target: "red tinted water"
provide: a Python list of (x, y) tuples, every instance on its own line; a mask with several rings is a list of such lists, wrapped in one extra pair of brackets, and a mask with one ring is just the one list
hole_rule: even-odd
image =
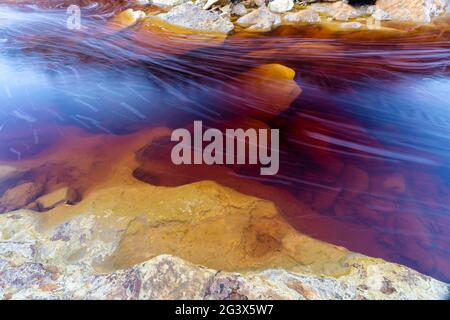
[[(62, 126), (78, 126), (91, 133), (123, 134), (151, 126), (190, 127), (193, 120), (202, 120), (206, 126), (218, 128), (280, 128), (280, 172), (274, 177), (259, 177), (259, 166), (233, 166), (225, 168), (217, 166), (173, 166), (170, 160), (171, 143), (167, 138), (138, 154), (141, 166), (135, 170), (135, 177), (158, 185), (177, 185), (199, 180), (212, 179), (241, 191), (274, 201), (289, 221), (302, 232), (362, 253), (401, 263), (444, 280), (450, 281), (450, 102), (448, 95), (450, 88), (450, 29), (446, 23), (435, 29), (411, 31), (407, 34), (369, 31), (345, 33), (317, 26), (281, 28), (271, 34), (257, 35), (237, 34), (220, 43), (204, 48), (153, 33), (142, 35), (138, 27), (115, 33), (105, 27), (105, 19), (127, 6), (126, 2), (91, 4), (83, 2), (83, 30), (76, 32), (65, 29), (65, 4), (48, 2), (40, 9), (29, 5), (0, 7), (0, 71), (0, 160), (19, 160), (33, 157), (51, 146)], [(261, 115), (261, 99), (250, 93), (253, 84), (239, 81), (241, 75), (250, 69), (268, 63), (280, 63), (296, 71), (296, 82), (303, 92), (282, 114)], [(319, 214), (298, 211), (298, 203), (303, 203)], [(251, 183), (255, 181), (271, 187), (258, 189)], [(155, 172), (155, 162), (161, 169)]]

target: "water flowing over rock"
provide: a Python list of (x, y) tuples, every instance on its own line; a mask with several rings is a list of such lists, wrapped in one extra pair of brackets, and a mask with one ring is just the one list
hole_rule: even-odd
[(143, 11), (130, 9), (128, 9), (118, 14), (111, 19), (109, 23), (110, 27), (116, 30), (119, 30), (130, 27), (134, 25), (140, 20), (144, 19), (146, 15)]
[[(295, 76), (295, 70), (279, 64), (265, 64), (249, 70), (239, 75), (236, 81), (239, 85), (237, 90), (235, 89), (230, 92), (229, 105), (234, 110), (241, 110), (241, 114), (259, 120), (268, 120), (288, 109), (290, 105), (301, 93), (301, 89), (294, 80)], [(246, 102), (244, 101), (250, 101), (251, 103)]]
[[(431, 81), (421, 75), (447, 71), (446, 58), (450, 53), (443, 40), (449, 35), (448, 23), (441, 33), (437, 24), (414, 25), (430, 32), (399, 35), (391, 39), (386, 33), (368, 31), (367, 20), (397, 20), (395, 10), (379, 1), (377, 12), (370, 19), (373, 7), (350, 6), (346, 0), (310, 6), (323, 14), (323, 25), (303, 25), (321, 22), (321, 16), (313, 9), (278, 14), (292, 9), (292, 1), (248, 1), (239, 4), (214, 0), (197, 2), (171, 1), (175, 5), (124, 10), (103, 24), (119, 32), (91, 39), (86, 33), (77, 33), (78, 41), (51, 33), (33, 42), (48, 70), (48, 57), (62, 62), (82, 61), (82, 68), (61, 72), (61, 83), (52, 73), (50, 85), (42, 91), (51, 98), (55, 88), (65, 93), (44, 106), (41, 112), (58, 123), (50, 122), (52, 141), (36, 148), (46, 137), (25, 111), (15, 115), (9, 111), (21, 111), (19, 87), (5, 88), (6, 99), (17, 102), (5, 115), (16, 121), (25, 121), (18, 138), (12, 129), (1, 124), (0, 209), (0, 296), (5, 299), (31, 298), (68, 299), (263, 299), (449, 299), (449, 286), (406, 267), (361, 255), (355, 251), (404, 263), (427, 274), (448, 279), (448, 215), (431, 211), (449, 208), (450, 186), (433, 171), (445, 161), (424, 155), (423, 161), (431, 164), (432, 170), (400, 164), (421, 161), (423, 157), (405, 153), (401, 146), (412, 144), (410, 140), (397, 139), (394, 146), (382, 143), (384, 126), (366, 128), (366, 113), (359, 108), (357, 118), (345, 111), (359, 102), (367, 102), (372, 113), (391, 106), (374, 98), (388, 86), (389, 99), (403, 106), (393, 92), (405, 88), (414, 97), (430, 98), (412, 78)], [(170, 158), (170, 135), (175, 127), (187, 128), (199, 113), (207, 127), (265, 130), (280, 128), (283, 163), (280, 174), (269, 179), (251, 174), (256, 167), (238, 163), (214, 167), (176, 166)], [(429, 22), (441, 11), (433, 9), (423, 15), (416, 5), (418, 21)], [(228, 36), (232, 32), (231, 7), (239, 25), (246, 29), (240, 34)], [(272, 31), (282, 23), (289, 24), (267, 35), (249, 34), (245, 31)], [(412, 25), (393, 21), (378, 26)], [(19, 58), (27, 62), (35, 47)], [(61, 48), (53, 38), (70, 41)], [(400, 138), (401, 130), (396, 126), (393, 137)], [(436, 6), (443, 1), (419, 2)], [(85, 77), (93, 71), (103, 77)], [(432, 87), (442, 84), (434, 76)], [(377, 36), (390, 38), (377, 43)], [(60, 56), (70, 52), (69, 61)], [(188, 110), (189, 120), (181, 116)], [(41, 113), (31, 108), (26, 112)], [(11, 130), (13, 139), (5, 135)]]
[[(344, 248), (313, 239), (300, 233), (288, 224), (272, 202), (243, 194), (210, 181), (203, 181), (175, 187), (159, 187), (136, 180), (130, 172), (142, 161), (140, 154), (157, 140), (170, 135), (170, 130), (159, 128), (128, 135), (113, 137), (98, 135), (94, 137), (66, 135), (51, 159), (41, 157), (27, 163), (28, 170), (48, 161), (63, 163), (68, 168), (59, 168), (62, 172), (75, 167), (81, 180), (76, 187), (83, 189), (83, 178), (88, 177), (89, 192), (85, 193), (82, 201), (70, 206), (58, 206), (40, 213), (24, 209), (0, 215), (0, 296), (4, 299), (276, 299), (447, 299), (449, 286), (402, 266), (351, 252)], [(401, 191), (401, 177), (387, 176), (380, 180), (381, 186)], [(356, 182), (356, 178), (347, 182), (357, 192), (364, 192), (368, 186)], [(354, 177), (366, 176), (364, 172), (356, 167), (347, 167)], [(299, 209), (307, 217), (316, 213), (301, 205)], [(127, 149), (125, 153), (116, 153), (114, 146)], [(108, 154), (91, 152), (107, 148)], [(76, 151), (70, 138), (78, 142)], [(114, 167), (109, 166), (112, 158), (117, 162)], [(86, 161), (85, 154), (91, 154), (93, 158)]]

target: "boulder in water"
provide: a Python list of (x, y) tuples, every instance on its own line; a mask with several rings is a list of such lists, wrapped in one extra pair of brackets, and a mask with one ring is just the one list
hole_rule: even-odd
[(158, 18), (169, 24), (180, 27), (200, 32), (213, 33), (221, 33), (226, 34), (231, 32), (234, 28), (233, 23), (227, 19), (214, 12), (204, 10), (191, 2), (188, 2), (175, 7), (168, 12), (157, 15)]

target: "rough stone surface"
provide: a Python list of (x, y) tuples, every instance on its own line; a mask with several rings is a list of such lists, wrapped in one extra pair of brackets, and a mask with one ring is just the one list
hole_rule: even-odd
[(376, 7), (378, 11), (375, 16), (378, 20), (390, 20), (388, 19), (403, 21), (424, 22), (428, 23), (434, 17), (439, 15), (444, 12), (446, 7), (448, 4), (448, 0), (378, 0), (376, 3)]
[(338, 299), (448, 299), (449, 287), (444, 284), (403, 267), (375, 260), (363, 260), (352, 263), (350, 272), (340, 278), (294, 273), (279, 269), (274, 269), (243, 274), (218, 271), (195, 265), (170, 255), (162, 255), (140, 264), (124, 269), (111, 272), (96, 272), (88, 265), (83, 264), (73, 265), (49, 265), (37, 262), (36, 243), (28, 241), (19, 242), (0, 241), (0, 298), (7, 299), (128, 299), (220, 299), (224, 300), (261, 299), (297, 299), (301, 300)]
[(165, 7), (169, 7), (176, 6), (187, 2), (190, 0), (151, 0), (151, 2), (153, 5)]
[(363, 24), (362, 24), (358, 22), (347, 22), (339, 24), (339, 27), (342, 29), (359, 29), (363, 27)]
[(331, 16), (333, 19), (337, 20), (346, 21), (352, 18), (358, 17), (362, 13), (355, 9), (354, 7), (343, 1), (339, 1), (334, 3), (315, 3), (310, 6), (310, 10), (311, 9), (317, 12)]
[(267, 7), (263, 6), (241, 17), (237, 20), (237, 24), (244, 27), (247, 27), (247, 30), (252, 31), (257, 31), (264, 32), (273, 30), (281, 24), (281, 17), (277, 14), (272, 13)]
[(0, 199), (0, 212), (5, 212), (15, 210), (23, 207), (33, 201), (42, 191), (42, 186), (37, 183), (27, 182), (18, 185), (12, 188), (7, 190)]
[(315, 11), (311, 10), (303, 10), (296, 12), (286, 13), (283, 17), (283, 21), (289, 23), (317, 23), (321, 21), (320, 17)]
[(237, 3), (239, 4), (233, 5), (231, 13), (234, 15), (238, 16), (242, 16), (246, 14), (247, 14), (248, 10), (247, 9), (242, 3)]
[(204, 10), (191, 2), (188, 2), (175, 7), (168, 12), (157, 15), (157, 17), (170, 24), (184, 28), (204, 32), (223, 33), (225, 34), (230, 32), (234, 29), (234, 25), (227, 19), (214, 12)]
[[(177, 187), (158, 187), (135, 179), (131, 173), (140, 164), (143, 148), (152, 144), (158, 138), (169, 136), (171, 131), (165, 128), (156, 128), (134, 134), (114, 137), (103, 135), (88, 136), (72, 132), (62, 138), (57, 152), (43, 156), (36, 156), (31, 162), (23, 163), (22, 171), (38, 167), (41, 174), (45, 173), (42, 163), (62, 164), (51, 166), (51, 174), (73, 175), (74, 188), (82, 190), (88, 186), (89, 190), (80, 202), (71, 206), (58, 206), (41, 214), (26, 209), (0, 215), (0, 297), (7, 299), (31, 298), (66, 299), (175, 299), (214, 298), (227, 299), (250, 298), (293, 299), (444, 299), (448, 297), (448, 285), (401, 266), (350, 252), (344, 248), (322, 242), (299, 233), (286, 222), (272, 202), (243, 194), (209, 181), (190, 183)], [(299, 205), (298, 211), (307, 216), (316, 214), (310, 209)], [(290, 71), (270, 64), (267, 70)], [(381, 186), (398, 186), (389, 181)], [(110, 166), (111, 159), (115, 160), (115, 167)], [(108, 150), (108, 153), (92, 151)], [(93, 155), (88, 160), (86, 154)]]
[(294, 4), (293, 0), (274, 0), (270, 2), (269, 2), (268, 6), (271, 11), (275, 13), (284, 13), (291, 10), (294, 6)]

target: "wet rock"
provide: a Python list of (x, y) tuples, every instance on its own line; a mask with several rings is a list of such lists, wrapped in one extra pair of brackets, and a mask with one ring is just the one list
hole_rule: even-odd
[(267, 32), (273, 30), (281, 24), (281, 17), (277, 14), (272, 13), (267, 7), (263, 6), (257, 9), (256, 9), (249, 13), (241, 17), (237, 20), (237, 24), (243, 27), (246, 27), (248, 31)]
[(198, 49), (217, 46), (223, 43), (227, 35), (224, 33), (213, 33), (189, 29), (166, 23), (165, 21), (160, 19), (156, 16), (146, 18), (140, 25), (137, 31), (134, 35), (134, 40), (144, 44), (139, 50), (140, 54), (151, 56), (160, 59), (164, 57), (169, 57), (173, 55), (181, 54)]
[(338, 196), (342, 189), (340, 188), (325, 188), (322, 190), (318, 191), (314, 193), (312, 207), (315, 210), (323, 211), (332, 208)]
[(268, 270), (243, 274), (219, 271), (198, 266), (169, 255), (162, 255), (129, 268), (105, 273), (96, 273), (88, 267), (82, 265), (53, 267), (31, 262), (15, 264), (7, 260), (2, 268), (0, 282), (0, 298), (19, 299), (136, 299), (144, 300), (155, 299), (212, 299), (216, 300), (271, 299), (322, 300), (330, 299), (446, 299), (448, 295), (447, 285), (400, 266), (376, 260), (359, 260), (351, 261), (351, 271), (342, 277), (336, 278), (294, 273), (283, 270)]
[(140, 20), (144, 19), (146, 15), (145, 12), (138, 10), (133, 10), (131, 8), (121, 12), (115, 16), (109, 21), (109, 25), (112, 29), (117, 30), (119, 30), (130, 27), (134, 25)]
[(346, 165), (344, 169), (343, 174), (342, 182), (344, 186), (344, 190), (343, 197), (349, 200), (352, 200), (368, 191), (370, 183), (370, 179), (368, 173), (364, 170), (354, 165)]
[(150, 0), (134, 0), (133, 3), (138, 6), (144, 6), (152, 4), (152, 1)]
[(408, 21), (429, 23), (433, 17), (435, 17), (443, 13), (448, 3), (448, 0), (377, 0), (376, 5), (377, 12), (376, 12), (374, 17), (379, 20), (390, 20)]
[(312, 10), (303, 10), (296, 12), (288, 13), (283, 16), (283, 21), (289, 23), (317, 23), (321, 21), (320, 15), (316, 12)]
[(237, 84), (233, 90), (238, 90), (230, 93), (233, 103), (232, 107), (234, 112), (239, 112), (240, 116), (244, 115), (263, 121), (273, 118), (276, 115), (288, 109), (290, 105), (301, 93), (301, 89), (296, 83), (294, 79), (295, 75), (295, 71), (289, 68), (279, 64), (265, 64), (250, 70), (238, 76), (236, 80)]
[(171, 7), (176, 6), (189, 2), (189, 0), (151, 0), (152, 5), (164, 7)]
[(64, 204), (73, 204), (79, 200), (79, 196), (76, 190), (68, 187), (62, 187), (52, 192), (40, 197), (36, 199), (36, 203), (40, 210), (49, 210), (59, 205)]
[(377, 8), (379, 9), (374, 10), (376, 11), (372, 14), (372, 17), (377, 21), (387, 21), (392, 19), (389, 13), (388, 13), (382, 9)]
[(211, 8), (213, 5), (217, 4), (222, 0), (207, 0), (205, 4), (203, 6), (203, 10), (207, 10)]
[(396, 203), (389, 200), (372, 197), (368, 197), (367, 202), (368, 208), (378, 211), (383, 212), (388, 212), (392, 213), (396, 211), (397, 209), (397, 205)]
[(266, 5), (267, 4), (267, 0), (252, 0), (253, 4), (258, 7), (261, 7)]
[(244, 4), (240, 3), (236, 3), (238, 4), (233, 5), (231, 12), (233, 15), (240, 16), (244, 16), (248, 11)]
[(36, 183), (26, 182), (14, 187), (7, 190), (0, 199), (0, 212), (4, 212), (11, 211), (24, 207), (38, 197), (43, 190), (42, 186)]
[(274, 0), (270, 2), (269, 1), (268, 7), (270, 10), (271, 11), (275, 13), (284, 13), (291, 10), (293, 8), (294, 4), (293, 0)]
[(290, 139), (294, 146), (307, 155), (313, 162), (315, 164), (319, 166), (327, 176), (335, 177), (335, 178), (339, 177), (345, 165), (343, 161), (334, 150), (332, 141), (335, 131), (327, 122), (312, 118), (307, 115), (300, 115), (292, 119), (292, 123), (289, 127), (289, 133)]
[(355, 8), (359, 13), (360, 16), (367, 16), (371, 15), (375, 13), (376, 7), (375, 5), (363, 5)]
[(352, 18), (358, 17), (361, 13), (352, 6), (343, 1), (339, 1), (334, 3), (315, 3), (310, 6), (310, 10), (311, 9), (317, 12), (331, 16), (334, 20), (346, 21)]
[(227, 19), (214, 12), (204, 10), (191, 2), (188, 2), (175, 7), (168, 12), (157, 15), (158, 18), (169, 24), (180, 27), (200, 32), (221, 33), (226, 34), (230, 32), (234, 29), (234, 25)]
[[(76, 167), (90, 189), (84, 196), (83, 200), (72, 206), (59, 206), (43, 214), (22, 210), (0, 215), (0, 297), (16, 299), (154, 299), (227, 298), (358, 299), (446, 299), (449, 286), (404, 267), (350, 252), (344, 248), (325, 243), (303, 235), (289, 225), (272, 202), (243, 194), (209, 181), (184, 184), (178, 187), (159, 187), (136, 180), (131, 172), (140, 165), (138, 151), (170, 135), (171, 129), (157, 128), (131, 135), (117, 136), (96, 135), (88, 138), (84, 135), (73, 138), (78, 144), (76, 149), (65, 136), (56, 157), (72, 168)], [(304, 206), (296, 206), (298, 214), (315, 219), (318, 215)], [(49, 160), (46, 154), (33, 160), (38, 168)], [(249, 126), (264, 126), (264, 124), (251, 122)], [(110, 158), (115, 160), (117, 165), (110, 167)], [(93, 155), (91, 160), (86, 162), (86, 154)], [(251, 270), (243, 274), (234, 271)], [(93, 151), (108, 150), (107, 153)]]
[(395, 194), (403, 194), (406, 190), (406, 184), (405, 179), (402, 174), (396, 173), (392, 173), (394, 174), (387, 175), (383, 177), (382, 181), (382, 185), (383, 189), (389, 192), (391, 192)]
[(359, 22), (347, 22), (345, 23), (341, 23), (339, 24), (339, 28), (344, 29), (359, 29), (363, 27), (363, 24)]
[(418, 243), (424, 247), (429, 247), (431, 244), (428, 231), (426, 226), (423, 222), (421, 218), (420, 214), (416, 207), (411, 204), (408, 204), (395, 213), (395, 230), (398, 235), (398, 240), (403, 243), (407, 245), (414, 241)]
[(14, 177), (18, 174), (21, 173), (19, 172), (21, 171), (14, 167), (5, 165), (0, 165), (0, 183), (4, 182), (4, 181)]

